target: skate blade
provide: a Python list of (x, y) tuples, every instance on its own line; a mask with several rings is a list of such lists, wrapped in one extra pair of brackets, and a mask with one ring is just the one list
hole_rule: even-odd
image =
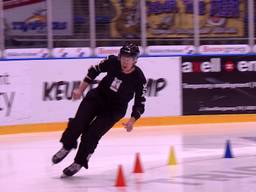
[(60, 177), (61, 178), (66, 178), (71, 177), (63, 173)]

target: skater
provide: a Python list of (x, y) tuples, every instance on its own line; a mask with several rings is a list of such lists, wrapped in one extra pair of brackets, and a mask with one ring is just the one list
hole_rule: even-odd
[(133, 43), (126, 43), (120, 50), (118, 56), (111, 55), (107, 58), (103, 60), (97, 65), (91, 67), (88, 71), (87, 75), (81, 83), (78, 88), (74, 89), (73, 94), (73, 99), (80, 99), (84, 91), (93, 80), (102, 72), (106, 72), (106, 76), (102, 79), (97, 88), (90, 90), (82, 100), (74, 118), (69, 120), (66, 130), (64, 131), (60, 140), (63, 146), (52, 158), (52, 162), (56, 164), (63, 160), (69, 153), (73, 149), (77, 147), (77, 140), (81, 135), (81, 140), (73, 163), (62, 171), (65, 176), (71, 176), (75, 174), (83, 167), (88, 169), (88, 162), (102, 136), (113, 127), (113, 125), (121, 119), (125, 115), (129, 101), (134, 98), (134, 102), (130, 119), (125, 123), (123, 125), (128, 132), (132, 131), (135, 121), (140, 118), (144, 111), (145, 99), (144, 95), (146, 87), (146, 79), (141, 69), (135, 65), (139, 55), (139, 49), (137, 45)]

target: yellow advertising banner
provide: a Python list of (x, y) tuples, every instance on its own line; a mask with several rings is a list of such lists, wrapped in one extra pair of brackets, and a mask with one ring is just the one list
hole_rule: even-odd
[[(190, 37), (194, 34), (193, 21), (193, 0), (146, 0), (147, 24), (147, 38), (179, 38)], [(243, 37), (245, 25), (245, 1), (239, 0), (201, 0), (199, 3), (200, 37)], [(116, 38), (120, 37), (133, 38), (140, 37), (140, 1), (136, 0), (111, 0), (116, 12), (116, 15), (112, 21), (111, 26), (111, 37)]]

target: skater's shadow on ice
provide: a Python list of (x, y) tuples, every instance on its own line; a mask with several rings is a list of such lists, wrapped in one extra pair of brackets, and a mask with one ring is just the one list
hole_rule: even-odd
[(53, 177), (53, 179), (60, 180), (62, 184), (70, 185), (78, 187), (95, 188), (99, 188), (112, 187), (114, 183), (114, 178), (109, 179), (109, 177), (113, 177), (112, 176), (94, 175), (80, 175), (76, 176), (77, 175), (70, 177), (66, 177), (62, 178), (59, 176)]

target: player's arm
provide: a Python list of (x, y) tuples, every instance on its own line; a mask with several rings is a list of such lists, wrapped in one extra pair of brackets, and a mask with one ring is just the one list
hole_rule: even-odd
[(135, 94), (134, 103), (133, 107), (132, 108), (132, 113), (130, 118), (127, 123), (124, 123), (124, 126), (129, 133), (133, 128), (133, 126), (137, 119), (139, 119), (142, 114), (144, 113), (145, 108), (145, 104), (146, 98), (145, 100), (146, 86), (146, 80), (144, 76), (141, 81), (137, 86)]
[(137, 91), (136, 89), (134, 103), (132, 110), (131, 118), (134, 118), (135, 120), (139, 119), (142, 114), (144, 113), (145, 108), (145, 104), (146, 98), (145, 100), (146, 86), (146, 81), (143, 81), (143, 83), (138, 84)]
[(89, 85), (100, 73), (104, 72), (108, 72), (110, 67), (111, 61), (115, 59), (115, 56), (110, 55), (110, 56), (103, 60), (98, 64), (90, 67), (86, 76), (83, 81), (88, 83)]
[(103, 72), (107, 72), (109, 70), (110, 62), (111, 64), (111, 59), (113, 59), (113, 56), (109, 56), (109, 57), (101, 61), (99, 64), (92, 66), (89, 68), (86, 76), (80, 84), (78, 88), (74, 89), (72, 96), (74, 100), (80, 99), (83, 93), (91, 82), (101, 73)]

